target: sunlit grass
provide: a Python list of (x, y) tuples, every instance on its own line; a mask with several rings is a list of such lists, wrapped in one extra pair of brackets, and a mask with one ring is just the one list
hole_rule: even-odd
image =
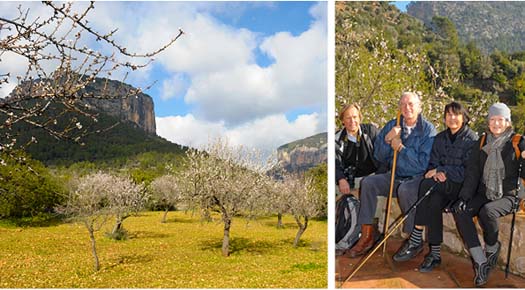
[(202, 222), (199, 217), (179, 212), (168, 214), (168, 223), (160, 223), (162, 212), (149, 212), (126, 220), (124, 225), (131, 237), (126, 241), (113, 241), (103, 235), (113, 226), (109, 222), (102, 231), (96, 233), (101, 270), (95, 273), (88, 234), (81, 224), (55, 224), (45, 227), (19, 227), (0, 222), (0, 288), (26, 288), (30, 287), (45, 288), (55, 287), (66, 288), (153, 288), (157, 287), (186, 288), (327, 288), (327, 221), (312, 221), (304, 235), (299, 248), (293, 248), (292, 244), (296, 229), (293, 219), (286, 215), (284, 219), (285, 229), (275, 228), (277, 217), (264, 217), (248, 223), (242, 218), (235, 219), (232, 226), (231, 255), (226, 257), (221, 256), (222, 222)]

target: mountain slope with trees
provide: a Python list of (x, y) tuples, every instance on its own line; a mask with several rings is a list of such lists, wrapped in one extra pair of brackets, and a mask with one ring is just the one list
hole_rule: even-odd
[(510, 53), (498, 51), (486, 55), (474, 42), (466, 43), (462, 41), (454, 24), (450, 19), (438, 16), (433, 17), (431, 24), (426, 26), (419, 20), (399, 11), (396, 7), (386, 2), (337, 2), (336, 7), (336, 106), (338, 110), (351, 101), (360, 103), (364, 109), (363, 114), (366, 122), (373, 122), (382, 127), (386, 121), (395, 117), (398, 98), (404, 90), (418, 91), (422, 96), (425, 116), (441, 129), (442, 125), (442, 111), (444, 104), (452, 100), (458, 100), (468, 107), (473, 119), (471, 125), (479, 132), (484, 129), (487, 109), (493, 102), (502, 101), (508, 104), (513, 112), (513, 121), (518, 132), (524, 129), (525, 112), (524, 108), (525, 94), (525, 52)]
[(449, 18), (455, 25), (458, 31), (458, 35), (461, 40), (467, 43), (472, 41), (478, 46), (480, 50), (486, 53), (491, 53), (497, 50), (503, 51), (511, 53), (525, 50), (525, 3), (518, 1), (412, 1), (407, 7), (408, 14), (422, 20), (425, 24), (430, 26), (434, 16), (440, 16)]

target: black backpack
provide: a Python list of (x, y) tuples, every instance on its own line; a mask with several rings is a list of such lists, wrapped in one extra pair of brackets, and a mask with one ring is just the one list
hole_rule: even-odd
[(360, 206), (360, 202), (357, 198), (352, 195), (346, 195), (339, 200), (336, 204), (336, 223), (335, 227), (336, 237), (336, 250), (341, 250), (350, 249), (356, 243), (359, 238), (360, 234), (360, 229), (357, 223), (357, 217), (359, 210)]

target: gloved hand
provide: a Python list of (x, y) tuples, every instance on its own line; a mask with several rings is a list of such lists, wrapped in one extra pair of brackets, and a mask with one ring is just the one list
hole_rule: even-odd
[(467, 208), (467, 204), (468, 202), (462, 198), (457, 199), (452, 205), (450, 209), (453, 213), (458, 213), (465, 212)]

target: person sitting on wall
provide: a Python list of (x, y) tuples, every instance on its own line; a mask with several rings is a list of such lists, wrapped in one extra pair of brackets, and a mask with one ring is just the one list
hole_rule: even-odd
[[(434, 126), (421, 115), (421, 101), (418, 95), (412, 92), (403, 92), (399, 102), (399, 109), (401, 113), (400, 126), (396, 126), (396, 119), (389, 121), (379, 133), (374, 144), (374, 156), (380, 164), (388, 164), (388, 168), (392, 168), (394, 151), (397, 151), (397, 167), (395, 173), (395, 183), (393, 196), (397, 197), (402, 211), (407, 212), (417, 199), (419, 184), (428, 166), (429, 159), (436, 130)], [(361, 205), (358, 217), (358, 223), (361, 227), (361, 235), (359, 240), (348, 253), (352, 257), (364, 255), (373, 247), (377, 236), (373, 221), (377, 205), (377, 196), (388, 196), (391, 177), (391, 172), (367, 176), (361, 182), (361, 192), (360, 197)], [(413, 230), (415, 213), (411, 213), (405, 222), (403, 230), (406, 234)]]
[(345, 106), (340, 112), (339, 117), (345, 127), (335, 133), (335, 147), (336, 153), (335, 172), (337, 188), (340, 194), (350, 194), (353, 189), (359, 188), (359, 182), (361, 177), (374, 173), (376, 170), (376, 165), (373, 158), (374, 144), (379, 128), (372, 124), (362, 124), (362, 115), (359, 105), (354, 103)]
[[(474, 268), (474, 280), (476, 287), (487, 283), (490, 271), (496, 266), (501, 248), (501, 244), (498, 240), (499, 227), (498, 222), (499, 217), (508, 215), (518, 206), (520, 198), (523, 198), (523, 186), (519, 186), (520, 178), (525, 177), (525, 171), (521, 169), (521, 175), (517, 175), (524, 162), (523, 155), (516, 156), (513, 139), (519, 148), (519, 152), (523, 152), (525, 148), (525, 140), (518, 135), (514, 140), (516, 134), (512, 127), (510, 110), (504, 103), (495, 103), (489, 108), (488, 119), (488, 130), (473, 147), (465, 172), (465, 179), (459, 194), (459, 198), (452, 207), (457, 228), (465, 243), (471, 256)], [(483, 232), (483, 237), (485, 248), (482, 248), (473, 219), (476, 216)], [(522, 190), (517, 192), (518, 187)]]
[(435, 137), (425, 178), (419, 186), (418, 198), (422, 198), (429, 189), (437, 182), (433, 190), (420, 204), (416, 210), (415, 226), (410, 236), (393, 257), (393, 261), (407, 261), (413, 258), (423, 250), (422, 234), (425, 226), (426, 226), (430, 250), (419, 267), (419, 272), (429, 272), (435, 267), (441, 264), (440, 248), (443, 241), (443, 220), (442, 213), (446, 206), (456, 200), (464, 179), (466, 164), (474, 143), (478, 140), (478, 135), (467, 125), (470, 119), (465, 108), (460, 103), (452, 102), (445, 106), (444, 113), (444, 120), (446, 128)]

